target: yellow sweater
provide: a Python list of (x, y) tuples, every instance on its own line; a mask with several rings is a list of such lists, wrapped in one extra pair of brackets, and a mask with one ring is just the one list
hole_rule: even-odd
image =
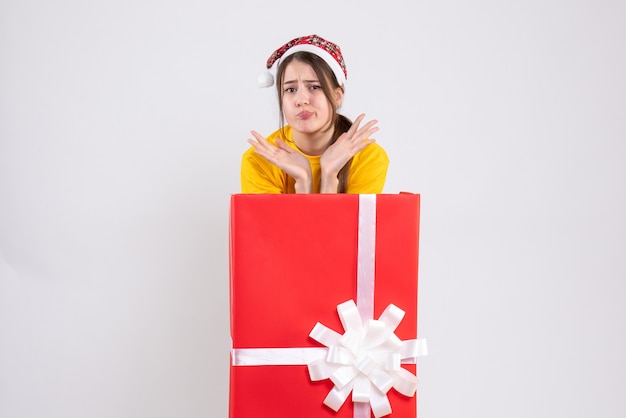
[[(254, 151), (254, 147), (250, 147), (242, 156), (241, 171), (241, 181), (242, 193), (261, 194), (261, 193), (278, 194), (295, 193), (295, 180), (279, 168)], [(386, 177), (389, 161), (386, 153), (382, 147), (375, 142), (366, 147), (354, 156), (349, 170), (347, 192), (351, 194), (378, 194), (382, 193)], [(298, 151), (308, 159), (310, 163), (313, 177), (312, 184), (313, 193), (319, 193), (321, 172), (320, 167), (320, 156), (310, 156), (303, 153), (298, 149), (293, 140), (291, 127), (287, 126), (283, 129), (287, 138), (282, 138), (287, 145)], [(281, 136), (281, 131), (277, 130), (266, 139), (275, 146), (275, 140)]]

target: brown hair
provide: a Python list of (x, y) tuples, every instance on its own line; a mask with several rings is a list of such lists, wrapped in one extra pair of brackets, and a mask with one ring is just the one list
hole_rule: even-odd
[[(283, 109), (283, 101), (282, 97), (283, 89), (283, 81), (284, 73), (288, 63), (294, 60), (300, 62), (310, 65), (316, 74), (320, 82), (321, 88), (329, 103), (333, 104), (333, 93), (338, 88), (344, 88), (339, 85), (333, 72), (326, 62), (322, 58), (315, 54), (305, 51), (299, 51), (284, 58), (277, 69), (276, 81), (279, 109), (279, 120), (283, 137), (285, 136), (283, 130), (285, 125)], [(333, 129), (333, 134), (329, 145), (333, 144), (341, 134), (345, 133), (352, 125), (352, 121), (343, 115), (338, 113), (336, 107), (332, 104), (332, 117), (330, 125), (328, 129)], [(338, 173), (338, 193), (346, 193), (348, 174), (352, 159), (350, 159)]]

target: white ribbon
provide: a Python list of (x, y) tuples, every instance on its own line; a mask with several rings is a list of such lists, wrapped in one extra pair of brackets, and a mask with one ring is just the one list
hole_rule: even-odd
[(392, 413), (387, 393), (391, 388), (408, 397), (415, 395), (418, 378), (400, 364), (416, 364), (416, 357), (427, 354), (426, 341), (422, 339), (401, 341), (394, 332), (406, 312), (391, 303), (377, 320), (373, 319), (374, 306), (376, 221), (376, 195), (359, 195), (359, 208), (357, 284), (357, 305), (352, 299), (337, 306), (344, 332), (343, 336), (318, 322), (310, 333), (311, 337), (326, 347), (232, 349), (231, 354), (233, 366), (287, 365), (307, 365), (312, 381), (330, 379), (334, 384), (323, 403), (337, 412), (351, 393), (354, 406), (353, 418), (369, 418), (370, 407), (376, 418)]
[(304, 365), (324, 357), (327, 352), (327, 348), (319, 348), (304, 347), (300, 348), (260, 348), (238, 349), (232, 349), (232, 366), (256, 366), (279, 365)]
[(359, 202), (358, 246), (357, 275), (357, 304), (362, 320), (372, 319), (374, 315), (375, 268), (376, 232), (376, 195), (359, 195)]

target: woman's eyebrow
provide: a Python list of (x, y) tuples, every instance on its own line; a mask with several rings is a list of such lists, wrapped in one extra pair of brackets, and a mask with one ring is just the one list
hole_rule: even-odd
[[(315, 79), (310, 79), (312, 80), (302, 80), (303, 82), (308, 83), (319, 83), (319, 80)], [(283, 83), (284, 85), (297, 83), (299, 81), (297, 80), (288, 80)]]

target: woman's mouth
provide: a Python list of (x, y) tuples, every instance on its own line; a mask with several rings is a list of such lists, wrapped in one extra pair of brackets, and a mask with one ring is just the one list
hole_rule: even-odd
[(298, 118), (303, 119), (308, 119), (314, 114), (311, 112), (307, 111), (303, 111), (297, 114)]

